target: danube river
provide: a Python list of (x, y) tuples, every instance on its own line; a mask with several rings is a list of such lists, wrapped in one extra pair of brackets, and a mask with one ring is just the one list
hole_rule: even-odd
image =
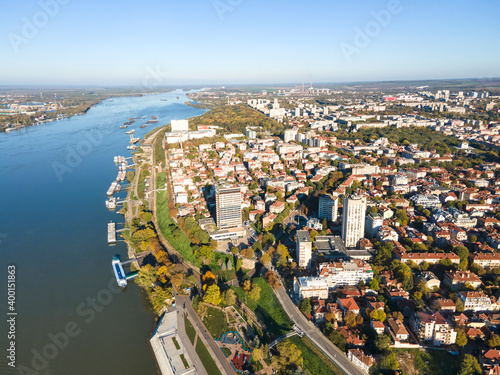
[[(129, 139), (125, 132), (132, 129), (136, 130), (135, 136), (142, 137), (156, 126), (169, 123), (173, 119), (183, 119), (202, 114), (206, 111), (182, 104), (189, 99), (183, 91), (176, 91), (157, 95), (106, 100), (83, 115), (0, 135), (0, 310), (1, 315), (0, 332), (0, 374), (108, 375), (147, 374), (158, 374), (155, 359), (149, 344), (149, 339), (155, 327), (155, 318), (142, 291), (132, 282), (124, 289), (117, 288), (111, 265), (113, 255), (118, 254), (126, 260), (126, 246), (122, 241), (112, 247), (107, 246), (107, 222), (113, 220), (123, 224), (123, 217), (105, 208), (106, 192), (119, 171), (113, 162), (114, 155), (131, 155), (126, 149)], [(8, 305), (7, 284), (7, 269), (9, 265), (15, 265), (15, 306)], [(14, 341), (16, 369), (7, 365), (13, 359), (7, 359), (10, 341)], [(126, 129), (118, 129), (128, 118), (140, 116), (138, 120)], [(153, 115), (157, 116), (160, 123), (138, 128)], [(8, 339), (8, 332), (16, 333), (14, 339)], [(10, 306), (17, 315), (7, 315)]]

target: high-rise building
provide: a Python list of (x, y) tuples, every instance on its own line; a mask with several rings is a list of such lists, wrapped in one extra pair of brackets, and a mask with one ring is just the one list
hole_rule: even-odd
[(312, 244), (310, 236), (308, 231), (298, 230), (296, 233), (296, 254), (299, 267), (309, 267), (311, 259), (312, 249)]
[(224, 185), (218, 185), (216, 188), (216, 215), (217, 225), (219, 229), (223, 229), (241, 227), (242, 225), (241, 200), (241, 191), (240, 187), (232, 187)]
[(342, 239), (344, 240), (346, 247), (355, 247), (360, 239), (364, 237), (365, 214), (366, 210), (366, 198), (358, 196), (353, 195), (344, 197), (342, 221)]
[(338, 201), (338, 197), (335, 195), (324, 194), (319, 196), (318, 213), (318, 219), (328, 218), (326, 219), (335, 223), (337, 219)]

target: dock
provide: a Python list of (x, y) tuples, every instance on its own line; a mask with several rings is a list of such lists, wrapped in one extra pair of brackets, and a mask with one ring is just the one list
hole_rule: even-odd
[(116, 244), (116, 225), (114, 222), (110, 222), (109, 224), (108, 222), (108, 244)]
[(106, 207), (111, 210), (116, 209), (117, 203), (117, 202), (116, 198), (112, 197), (107, 200), (106, 201)]
[(115, 181), (114, 180), (111, 184), (110, 188), (108, 189), (107, 194), (108, 196), (112, 196), (114, 193), (117, 187), (118, 183)]
[(127, 286), (127, 279), (119, 258), (115, 256), (112, 260), (113, 272), (114, 270), (115, 277), (119, 286), (123, 288)]

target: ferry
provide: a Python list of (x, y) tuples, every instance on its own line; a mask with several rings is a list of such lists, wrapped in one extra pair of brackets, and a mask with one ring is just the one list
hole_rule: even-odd
[(113, 269), (117, 282), (120, 287), (126, 287), (127, 285), (127, 279), (126, 279), (124, 270), (118, 257), (116, 255), (112, 260), (112, 265)]

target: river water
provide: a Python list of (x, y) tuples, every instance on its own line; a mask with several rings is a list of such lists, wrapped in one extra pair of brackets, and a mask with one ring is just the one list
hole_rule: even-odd
[[(142, 137), (156, 126), (169, 123), (173, 119), (184, 119), (206, 112), (183, 104), (188, 99), (184, 92), (176, 91), (157, 95), (106, 100), (83, 115), (0, 135), (0, 374), (31, 374), (80, 375), (101, 374), (112, 375), (141, 374), (158, 374), (155, 359), (149, 344), (149, 339), (155, 327), (155, 318), (142, 291), (132, 282), (122, 290), (116, 286), (111, 265), (111, 258), (118, 253), (123, 260), (127, 258), (127, 247), (122, 241), (112, 248), (107, 245), (107, 222), (113, 220), (123, 224), (123, 217), (105, 208), (106, 192), (119, 171), (112, 159), (116, 155), (130, 156), (130, 152), (126, 150), (129, 138), (125, 131), (136, 129), (135, 137)], [(14, 308), (17, 315), (8, 315), (7, 268), (10, 264), (15, 266), (16, 299)], [(9, 367), (7, 358), (10, 341), (15, 341), (16, 368)], [(118, 129), (128, 118), (140, 116), (138, 120), (126, 129)], [(157, 116), (160, 123), (138, 128), (153, 115)], [(8, 333), (15, 330), (15, 339), (9, 339)]]

